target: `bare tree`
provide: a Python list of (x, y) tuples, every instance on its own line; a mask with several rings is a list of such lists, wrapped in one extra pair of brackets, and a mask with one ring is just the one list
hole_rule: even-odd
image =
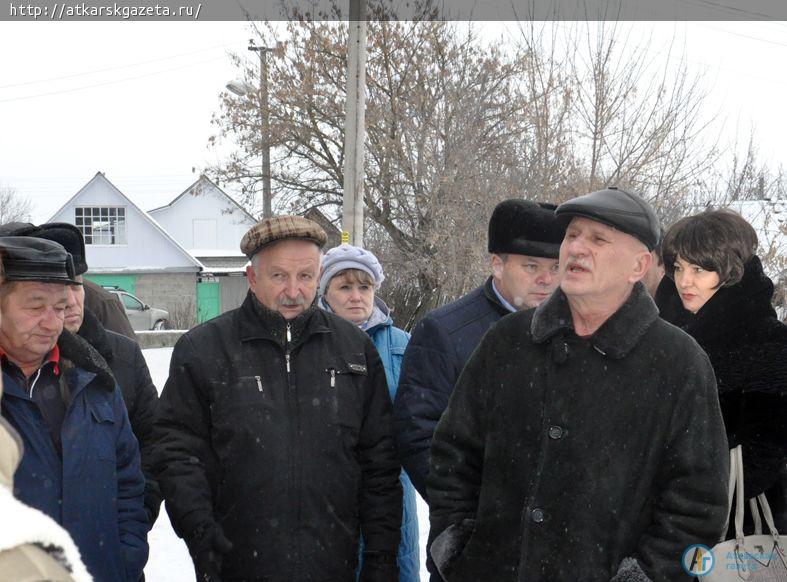
[[(480, 39), (474, 25), (431, 21), (402, 22), (381, 18), (368, 22), (365, 209), (367, 245), (378, 253), (389, 274), (385, 288), (402, 325), (409, 326), (431, 308), (478, 285), (488, 273), (486, 226), (494, 204), (505, 198), (518, 197), (557, 202), (613, 182), (640, 191), (658, 207), (665, 221), (682, 206), (675, 201), (707, 192), (697, 186), (718, 157), (713, 140), (706, 137), (709, 120), (701, 115), (703, 100), (699, 78), (690, 75), (684, 62), (656, 66), (630, 45), (623, 29), (607, 23), (592, 31), (589, 24), (576, 23), (563, 35), (557, 23), (523, 22), (516, 45)], [(277, 210), (300, 212), (315, 206), (337, 221), (342, 201), (347, 26), (343, 23), (300, 19), (287, 22), (285, 31), (267, 25), (259, 31), (261, 43), (280, 46), (270, 60), (270, 119), (273, 149), (272, 178)], [(245, 198), (242, 202), (249, 208), (260, 182), (258, 113), (255, 101), (223, 93), (221, 111), (213, 118), (219, 133), (212, 141), (236, 139), (240, 147), (224, 162), (208, 171), (220, 181), (241, 183)], [(234, 57), (249, 81), (256, 77), (256, 64)]]
[(658, 59), (650, 54), (650, 39), (634, 43), (631, 30), (618, 22), (578, 23), (586, 28), (583, 41), (575, 40), (571, 53), (577, 56), (570, 61), (576, 89), (574, 102), (579, 151), (583, 152), (586, 175), (584, 189), (588, 191), (610, 184), (627, 186), (644, 195), (667, 221), (678, 203), (691, 196), (697, 181), (712, 169), (718, 158), (718, 151), (709, 129), (716, 116), (705, 114), (706, 97), (701, 87), (702, 75), (691, 74), (682, 55), (676, 56), (675, 39), (666, 50), (666, 58), (657, 52)]
[(29, 198), (20, 196), (16, 190), (9, 186), (0, 185), (0, 224), (4, 224), (16, 221), (29, 221), (32, 210), (32, 203)]
[[(365, 204), (371, 241), (376, 241), (389, 269), (398, 272), (391, 280), (402, 282), (403, 294), (418, 298), (405, 318), (410, 323), (439, 302), (465, 292), (484, 275), (486, 222), (495, 202), (515, 193), (506, 169), (515, 161), (525, 105), (514, 97), (514, 81), (519, 73), (516, 63), (506, 62), (495, 47), (483, 47), (472, 28), (443, 22), (402, 22), (378, 20), (370, 23), (367, 65), (367, 138)], [(297, 211), (318, 205), (327, 215), (336, 217), (342, 202), (346, 43), (347, 29), (343, 23), (301, 21), (288, 23), (288, 37), (271, 66), (271, 125), (276, 153), (273, 175), (279, 207)], [(250, 181), (248, 158), (254, 125), (252, 104), (224, 94), (222, 112), (215, 118), (225, 137), (235, 133), (247, 146), (226, 164), (212, 169), (218, 180)]]

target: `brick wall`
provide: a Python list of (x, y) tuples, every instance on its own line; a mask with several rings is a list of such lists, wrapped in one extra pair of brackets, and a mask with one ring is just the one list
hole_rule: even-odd
[[(156, 273), (154, 274), (138, 274), (136, 282), (136, 294), (142, 301), (150, 306), (167, 310), (172, 318), (192, 320), (196, 318), (196, 273)], [(178, 327), (184, 325), (180, 321)]]

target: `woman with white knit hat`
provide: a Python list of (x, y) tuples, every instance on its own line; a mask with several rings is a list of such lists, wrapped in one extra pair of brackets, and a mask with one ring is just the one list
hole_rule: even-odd
[[(369, 335), (376, 347), (384, 364), (390, 395), (393, 403), (398, 383), (402, 360), (410, 336), (406, 332), (393, 326), (389, 308), (375, 293), (379, 288), (384, 279), (383, 269), (375, 255), (367, 250), (346, 243), (329, 250), (323, 258), (323, 268), (320, 279), (320, 307), (355, 324)], [(417, 515), (415, 491), (406, 474), (402, 472), (400, 478), (403, 488), (403, 518), (398, 558), (400, 573), (400, 582), (419, 582), (419, 552)]]

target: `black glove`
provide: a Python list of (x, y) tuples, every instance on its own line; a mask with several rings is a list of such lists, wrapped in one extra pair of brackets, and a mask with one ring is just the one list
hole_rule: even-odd
[(221, 527), (213, 522), (198, 525), (189, 545), (193, 559), (198, 582), (221, 582), (220, 572), (223, 556), (232, 550), (233, 544), (226, 538)]
[(375, 551), (363, 552), (363, 562), (358, 582), (399, 582), (399, 569), (397, 563), (396, 555), (391, 553)]

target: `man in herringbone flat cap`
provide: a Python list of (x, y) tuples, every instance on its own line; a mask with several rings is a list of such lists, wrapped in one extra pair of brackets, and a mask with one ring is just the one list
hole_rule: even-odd
[(281, 216), (263, 220), (251, 228), (241, 240), (241, 249), (252, 260), (246, 271), (250, 289), (243, 306), (192, 329), (175, 345), (168, 379), (159, 404), (157, 467), (171, 520), (188, 544), (199, 580), (354, 580), (361, 532), (364, 544), (361, 582), (396, 582), (402, 494), (391, 428), (391, 408), (384, 367), (369, 337), (351, 322), (315, 307), (325, 233), (318, 224), (299, 216)]

